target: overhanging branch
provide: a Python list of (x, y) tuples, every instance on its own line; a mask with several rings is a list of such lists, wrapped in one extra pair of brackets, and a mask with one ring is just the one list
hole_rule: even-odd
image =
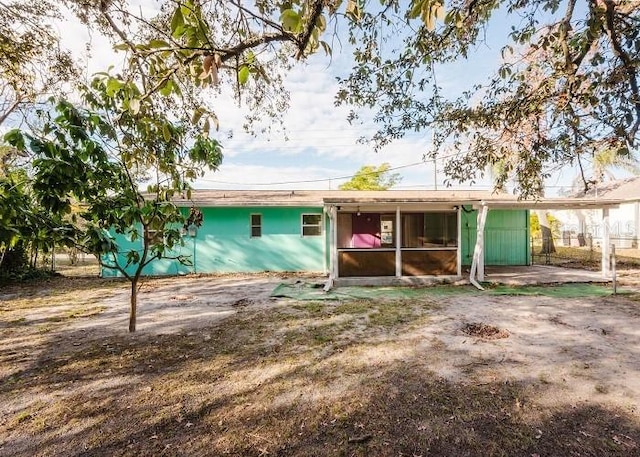
[(636, 121), (627, 134), (627, 140), (630, 144), (634, 145), (634, 140), (640, 126), (640, 92), (638, 86), (636, 70), (633, 62), (627, 53), (623, 49), (616, 31), (614, 22), (615, 14), (615, 5), (613, 0), (604, 0), (606, 7), (606, 26), (612, 45), (615, 54), (621, 61), (626, 72), (630, 88), (633, 96), (631, 99), (636, 115)]

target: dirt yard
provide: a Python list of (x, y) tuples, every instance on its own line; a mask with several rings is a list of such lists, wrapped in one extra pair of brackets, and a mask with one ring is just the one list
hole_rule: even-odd
[(640, 456), (640, 287), (630, 280), (625, 294), (615, 296), (595, 287), (527, 289), (528, 295), (520, 295), (518, 289), (481, 292), (467, 286), (443, 286), (409, 290), (406, 296), (369, 299), (305, 300), (269, 297), (278, 283), (310, 283), (319, 278), (265, 276), (189, 277), (147, 281), (140, 292), (138, 333), (127, 334), (127, 283), (97, 279), (61, 278), (27, 286), (0, 289), (0, 456), (200, 456), (581, 456)]

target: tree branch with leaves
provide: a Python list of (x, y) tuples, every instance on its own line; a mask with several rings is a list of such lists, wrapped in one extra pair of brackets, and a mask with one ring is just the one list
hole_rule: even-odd
[(135, 84), (113, 85), (111, 76), (103, 74), (84, 90), (84, 106), (76, 106), (66, 101), (57, 102), (53, 116), (49, 111), (42, 113), (46, 121), (41, 135), (11, 131), (4, 139), (18, 149), (29, 149), (35, 157), (33, 164), (33, 189), (43, 207), (56, 214), (68, 213), (73, 202), (83, 202), (83, 211), (79, 214), (82, 224), (78, 224), (78, 242), (84, 250), (97, 255), (103, 268), (114, 270), (131, 282), (129, 331), (135, 331), (136, 323), (138, 284), (146, 266), (161, 259), (174, 259), (184, 263), (190, 261), (187, 257), (171, 255), (171, 250), (182, 242), (182, 228), (187, 216), (171, 201), (175, 195), (190, 194), (189, 182), (202, 175), (205, 169), (216, 170), (222, 161), (221, 145), (215, 140), (197, 132), (186, 122), (177, 122), (156, 111), (152, 104), (141, 102), (136, 110), (131, 110), (131, 101), (140, 94)]

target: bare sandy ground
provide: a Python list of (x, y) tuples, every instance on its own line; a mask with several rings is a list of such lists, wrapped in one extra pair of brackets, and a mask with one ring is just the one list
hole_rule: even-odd
[[(169, 334), (209, 326), (231, 315), (246, 306), (259, 307), (273, 303), (269, 296), (273, 289), (282, 282), (283, 278), (255, 275), (257, 276), (221, 277), (192, 277), (157, 279), (143, 282), (138, 295), (137, 324), (136, 334)], [(129, 289), (124, 289), (102, 303), (107, 309), (94, 319), (76, 323), (75, 328), (105, 334), (127, 333), (128, 323)]]
[[(617, 297), (595, 297), (568, 299), (534, 296), (488, 296), (482, 297), (466, 295), (448, 298), (449, 304), (436, 311), (430, 324), (407, 336), (408, 340), (415, 342), (415, 351), (423, 351), (433, 370), (452, 380), (474, 383), (511, 382), (523, 381), (557, 388), (545, 388), (548, 398), (539, 399), (543, 402), (555, 403), (560, 399), (576, 404), (589, 400), (611, 402), (636, 415), (640, 414), (640, 304)], [(508, 337), (493, 340), (471, 337), (462, 330), (465, 323), (486, 323), (508, 332)]]
[[(431, 370), (444, 377), (458, 382), (483, 383), (521, 381), (543, 384), (548, 398), (540, 400), (554, 403), (559, 398), (577, 403), (596, 400), (613, 403), (636, 415), (640, 415), (640, 303), (623, 297), (587, 297), (570, 299), (539, 296), (498, 296), (478, 293), (455, 295), (438, 298), (441, 306), (432, 312), (428, 323), (400, 337), (406, 343), (403, 350), (412, 355), (418, 354), (427, 361)], [(270, 293), (279, 283), (299, 279), (270, 276), (234, 276), (230, 277), (185, 277), (149, 281), (140, 289), (137, 332), (141, 335), (194, 332), (217, 323), (237, 312), (290, 304), (292, 300), (270, 298)], [(124, 288), (102, 303), (106, 309), (100, 314), (70, 322), (65, 330), (74, 330), (74, 338), (83, 333), (87, 340), (106, 335), (127, 333), (128, 317), (128, 290)], [(465, 324), (482, 323), (494, 326), (506, 332), (507, 337), (489, 340), (468, 335), (463, 331)], [(627, 284), (635, 287), (639, 278), (629, 273)], [(302, 278), (321, 282), (323, 278)]]
[[(342, 351), (341, 347), (325, 344), (320, 349), (336, 355), (331, 358), (309, 352), (309, 362), (321, 370), (335, 370), (337, 366), (350, 367), (338, 373), (339, 384), (328, 384), (327, 393), (349, 392), (368, 371), (364, 367), (383, 367), (387, 361), (422, 360), (425, 369), (458, 385), (493, 387), (516, 382), (531, 387), (534, 400), (530, 408), (575, 406), (577, 410), (586, 405), (615, 406), (616, 414), (623, 411), (640, 422), (640, 303), (627, 296), (593, 296), (577, 298), (495, 295), (479, 291), (429, 296), (427, 302), (435, 301), (438, 306), (425, 306), (424, 315), (400, 334), (382, 332), (368, 337), (367, 343)], [(191, 335), (190, 340), (214, 343), (212, 327), (225, 325), (225, 319), (236, 314), (300, 305), (295, 300), (270, 298), (271, 291), (281, 282), (310, 281), (322, 282), (323, 278), (255, 275), (251, 276), (193, 277), (157, 279), (146, 281), (139, 293), (138, 332), (130, 338), (107, 338), (111, 335), (126, 335), (128, 324), (128, 283), (117, 284), (113, 294), (92, 297), (93, 287), (84, 290), (78, 299), (100, 309), (98, 313), (58, 321), (45, 332), (37, 331), (40, 322), (75, 308), (67, 303), (4, 311), (12, 319), (23, 316), (6, 327), (0, 346), (0, 376), (9, 382), (17, 372), (21, 381), (34, 388), (12, 392), (10, 385), (0, 407), (0, 428), (28, 408), (38, 410), (44, 404), (61, 404), (61, 399), (85, 398), (93, 392), (106, 391), (141, 382), (143, 373), (135, 369), (123, 376), (91, 376), (66, 383), (48, 384), (45, 391), (31, 375), (47, 374), (47, 366), (53, 364), (68, 369), (70, 354), (115, 340), (133, 345), (138, 337), (142, 348), (150, 341), (167, 339), (146, 336), (174, 333)], [(265, 379), (279, 377), (280, 370), (291, 370), (290, 361), (285, 358), (267, 370), (260, 364), (235, 373), (226, 384), (233, 393), (247, 378), (257, 387)], [(466, 333), (469, 324), (482, 324), (499, 329), (501, 338), (483, 338)], [(27, 449), (32, 436), (18, 428), (16, 442), (3, 449), (0, 435), (0, 455), (9, 455), (21, 446)], [(622, 282), (639, 290), (638, 275), (631, 272)], [(637, 439), (628, 438), (630, 455), (638, 455)], [(334, 321), (322, 321), (322, 325), (338, 325), (340, 316), (333, 315)], [(288, 401), (288, 396), (301, 393), (287, 390), (279, 401)], [(84, 353), (75, 363), (82, 369)], [(251, 319), (260, 317), (263, 313), (246, 314)], [(315, 385), (309, 395), (321, 395)], [(358, 341), (355, 327), (349, 336)], [(119, 354), (126, 359), (126, 349)], [(88, 424), (74, 423), (78, 427)]]

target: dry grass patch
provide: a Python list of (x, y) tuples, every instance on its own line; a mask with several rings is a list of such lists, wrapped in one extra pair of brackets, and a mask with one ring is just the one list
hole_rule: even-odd
[[(582, 268), (596, 270), (600, 269), (601, 255), (601, 251), (598, 249), (591, 250), (587, 247), (578, 248), (580, 247), (561, 246), (556, 244), (556, 252), (549, 256), (550, 264), (568, 267)], [(619, 268), (627, 268), (636, 269), (640, 268), (640, 250), (636, 249), (617, 249), (616, 262)], [(541, 263), (547, 260), (544, 255), (536, 254), (536, 263)], [(541, 246), (534, 246), (534, 252), (538, 253), (541, 249)]]
[(120, 280), (116, 280), (89, 278), (76, 278), (54, 277), (44, 281), (32, 282), (3, 287), (0, 297), (0, 315), (15, 311), (24, 310), (22, 311), (44, 308), (75, 306), (79, 304), (88, 305), (99, 303), (103, 300), (112, 296), (118, 291), (126, 288), (126, 284)]
[[(1, 359), (0, 367), (15, 364), (11, 376), (0, 375), (0, 455), (139, 456), (218, 455), (247, 456), (522, 456), (540, 455), (624, 456), (637, 454), (640, 432), (637, 416), (596, 402), (544, 407), (535, 402), (552, 384), (496, 381), (475, 384), (470, 377), (459, 383), (438, 376), (430, 370), (430, 352), (444, 351), (437, 339), (432, 343), (418, 332), (431, 322), (436, 305), (432, 298), (388, 301), (351, 300), (339, 302), (281, 302), (266, 308), (246, 306), (219, 324), (178, 334), (110, 336), (91, 341), (71, 329), (39, 335), (36, 354), (15, 354), (13, 360)], [(38, 332), (35, 326), (24, 326), (25, 338)]]

